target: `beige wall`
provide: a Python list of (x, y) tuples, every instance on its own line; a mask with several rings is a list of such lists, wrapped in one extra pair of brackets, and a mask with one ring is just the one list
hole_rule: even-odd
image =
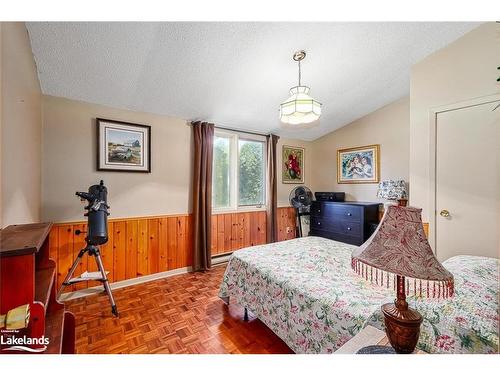
[[(43, 117), (42, 216), (43, 220), (60, 222), (82, 220), (83, 208), (74, 195), (76, 190), (86, 190), (89, 186), (103, 178), (110, 191), (111, 218), (186, 213), (191, 211), (191, 130), (184, 120), (144, 113), (122, 110), (51, 96), (43, 96)], [(152, 174), (109, 172), (97, 172), (95, 165), (96, 142), (95, 117), (100, 117), (152, 125)], [(281, 154), (282, 144), (305, 147), (305, 184), (309, 186), (312, 172), (312, 164), (310, 152), (310, 142), (287, 139), (280, 139), (277, 146), (278, 154), (278, 167), (281, 168)], [(289, 206), (288, 197), (291, 189), (297, 185), (283, 184), (279, 173), (278, 192), (278, 206)]]
[[(278, 184), (277, 185), (278, 207), (289, 206), (289, 195), (292, 189), (300, 185), (305, 185), (312, 189), (311, 185), (313, 164), (312, 160), (311, 149), (312, 142), (284, 138), (280, 138), (277, 144), (277, 153), (276, 157), (277, 161)], [(305, 149), (304, 154), (305, 167), (304, 169), (304, 184), (290, 184), (282, 182), (282, 169), (283, 165), (282, 156), (282, 145), (301, 147)]]
[(41, 190), (41, 92), (28, 34), (24, 23), (1, 23), (1, 42), (1, 124), (1, 191), (2, 209), (0, 226), (40, 221)]
[(346, 200), (351, 200), (377, 202), (385, 202), (376, 197), (378, 184), (337, 184), (337, 150), (340, 149), (375, 144), (380, 144), (380, 180), (391, 179), (403, 179), (408, 181), (409, 171), (409, 98), (407, 97), (390, 104), (312, 142), (311, 148), (314, 164), (311, 183), (314, 191), (346, 191)]
[(429, 156), (430, 124), (429, 111), (433, 108), (483, 96), (491, 95), (500, 91), (500, 86), (496, 81), (499, 74), (497, 68), (500, 62), (499, 58), (500, 48), (500, 24), (491, 22), (480, 26), (448, 46), (436, 52), (412, 67), (410, 99), (411, 103), (410, 116), (410, 182), (411, 188), (410, 201), (411, 205), (423, 208), (423, 220), (428, 222), (430, 201), (429, 180), (430, 161)]
[[(59, 222), (83, 220), (83, 206), (75, 196), (75, 191), (87, 190), (88, 186), (94, 184), (103, 179), (110, 192), (109, 199), (111, 218), (186, 213), (190, 211), (191, 169), (191, 130), (185, 120), (169, 117), (116, 109), (72, 100), (48, 96), (43, 96), (43, 136), (42, 193), (42, 219)], [(150, 125), (152, 137), (152, 173), (101, 172), (96, 170), (96, 117), (111, 119)]]

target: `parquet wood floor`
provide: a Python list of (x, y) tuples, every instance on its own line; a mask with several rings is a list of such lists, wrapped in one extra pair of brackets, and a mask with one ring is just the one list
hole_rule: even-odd
[(103, 293), (66, 302), (66, 307), (76, 315), (76, 345), (77, 353), (97, 354), (102, 353), (202, 353), (214, 354), (223, 353), (293, 353), (285, 343), (260, 321), (249, 312), (249, 322), (243, 321), (243, 308), (234, 304), (227, 306), (217, 296), (220, 283), (225, 269), (224, 265), (215, 267), (208, 272), (184, 274), (120, 289), (113, 292), (120, 314), (120, 318), (114, 318), (111, 314), (107, 296)]

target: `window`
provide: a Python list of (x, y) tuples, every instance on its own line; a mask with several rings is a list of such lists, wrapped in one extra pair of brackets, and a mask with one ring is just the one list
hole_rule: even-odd
[(230, 171), (230, 143), (231, 139), (226, 137), (216, 136), (214, 138), (213, 162), (212, 191), (212, 198), (213, 202), (212, 204), (214, 208), (229, 208), (231, 204), (230, 185), (231, 176)]
[(253, 206), (264, 205), (265, 175), (264, 143), (259, 141), (238, 139), (238, 143), (239, 155), (238, 160), (239, 177), (238, 179), (239, 183), (238, 206)]
[(212, 200), (212, 206), (215, 211), (241, 210), (255, 208), (260, 208), (264, 206), (266, 197), (265, 190), (266, 186), (265, 177), (266, 158), (265, 137), (226, 131), (216, 131), (214, 138)]

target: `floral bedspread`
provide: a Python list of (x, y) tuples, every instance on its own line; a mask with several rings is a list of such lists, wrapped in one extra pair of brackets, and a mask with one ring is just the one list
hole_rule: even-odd
[[(499, 353), (499, 312), (498, 308), (499, 270), (499, 259), (471, 256), (455, 256), (442, 263), (454, 275), (455, 293), (453, 298), (444, 300), (408, 297), (407, 300), (411, 307), (420, 312), (424, 318), (417, 348), (430, 353)], [(370, 317), (369, 324), (384, 330), (383, 316), (379, 309)]]
[[(249, 309), (287, 344), (295, 353), (332, 353), (349, 340), (368, 324), (384, 330), (383, 318), (380, 308), (383, 303), (394, 301), (394, 290), (372, 285), (352, 271), (350, 265), (353, 246), (317, 237), (307, 237), (239, 250), (230, 259), (220, 288), (219, 295)], [(470, 256), (456, 256), (442, 263), (454, 275), (455, 293), (453, 298), (444, 300), (408, 297), (409, 305), (417, 310), (424, 316), (418, 348), (430, 353), (499, 353), (499, 324), (498, 303), (499, 259)]]
[(306, 237), (297, 239), (243, 249), (233, 253), (226, 270), (219, 293), (220, 297), (248, 308), (252, 312), (274, 332), (296, 353), (332, 353), (359, 332), (365, 325), (370, 316), (376, 311), (387, 298), (394, 295), (394, 291), (371, 285), (351, 270), (351, 253), (356, 247), (334, 241), (316, 237)]

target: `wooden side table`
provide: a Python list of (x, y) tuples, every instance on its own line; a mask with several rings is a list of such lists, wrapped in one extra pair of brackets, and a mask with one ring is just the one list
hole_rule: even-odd
[[(75, 319), (73, 314), (65, 309), (64, 304), (58, 302), (56, 298), (56, 264), (49, 256), (49, 249), (48, 238), (52, 225), (51, 223), (33, 223), (35, 224), (12, 225), (0, 230), (0, 314), (6, 314), (9, 310), (29, 303), (30, 308), (29, 323), (27, 328), (16, 330), (0, 329), (0, 335), (6, 340), (7, 336), (15, 338), (25, 336), (38, 339), (48, 338), (49, 342), (44, 345), (39, 343), (27, 346), (48, 354), (58, 353), (71, 354), (75, 353)], [(0, 347), (0, 354), (25, 353), (13, 349), (2, 340)]]
[[(367, 346), (373, 345), (390, 346), (386, 333), (372, 326), (367, 326), (363, 329), (355, 336), (336, 351), (335, 350), (334, 354), (354, 354), (360, 349)], [(416, 349), (413, 354), (428, 354), (418, 349)]]

